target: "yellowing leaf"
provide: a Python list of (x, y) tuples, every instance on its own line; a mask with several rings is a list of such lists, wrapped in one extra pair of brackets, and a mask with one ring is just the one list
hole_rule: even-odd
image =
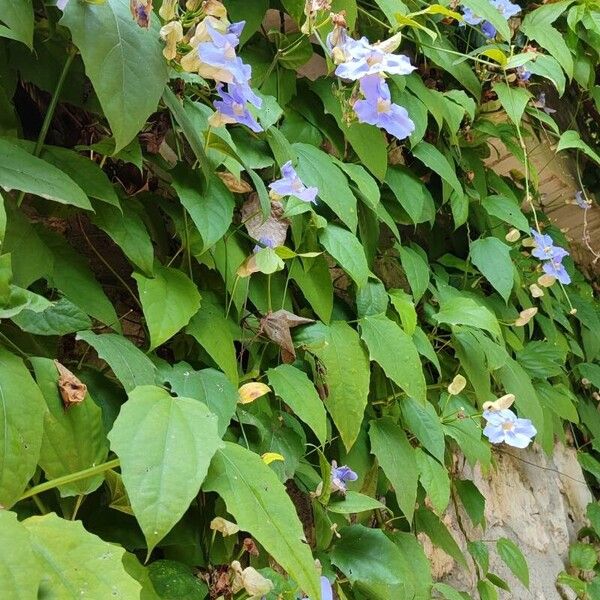
[(267, 452), (263, 454), (262, 453), (261, 457), (264, 463), (268, 465), (273, 462), (276, 461), (285, 461), (284, 457), (280, 454), (275, 452)]
[(503, 66), (507, 65), (507, 57), (501, 50), (493, 48), (486, 49), (479, 54), (486, 56)]
[(238, 391), (239, 395), (239, 400), (237, 401), (241, 404), (248, 404), (260, 397), (270, 392), (271, 390), (268, 385), (258, 382), (251, 382), (241, 386)]

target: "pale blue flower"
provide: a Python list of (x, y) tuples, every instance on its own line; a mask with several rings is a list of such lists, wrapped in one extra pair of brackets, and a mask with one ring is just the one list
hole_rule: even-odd
[(498, 411), (484, 411), (483, 416), (487, 423), (482, 433), (494, 444), (499, 444), (503, 442), (511, 446), (518, 448), (526, 448), (531, 442), (533, 437), (537, 434), (537, 430), (529, 419), (518, 418), (510, 409), (505, 409)]
[(415, 129), (415, 124), (410, 118), (405, 108), (391, 102), (390, 90), (386, 82), (378, 75), (371, 75), (361, 78), (360, 83), (360, 88), (364, 98), (355, 102), (354, 110), (360, 122), (378, 126), (399, 139), (403, 139), (409, 136)]
[(293, 196), (305, 202), (309, 202), (314, 203), (318, 192), (317, 187), (306, 187), (301, 180), (292, 165), (290, 160), (281, 167), (282, 178), (270, 184), (269, 188), (279, 196)]
[(70, 0), (57, 0), (56, 5), (60, 10), (64, 11), (69, 1)]
[(344, 41), (342, 49), (348, 59), (336, 68), (335, 74), (345, 79), (358, 80), (366, 76), (386, 73), (390, 74), (407, 75), (417, 68), (410, 64), (408, 56), (387, 52), (377, 45), (371, 45), (365, 36), (358, 41), (348, 37)]
[(523, 66), (521, 66), (516, 69), (517, 75), (520, 81), (525, 82), (529, 81), (532, 74), (532, 73)]
[(346, 493), (346, 482), (351, 481), (355, 481), (358, 479), (358, 475), (349, 467), (345, 465), (338, 467), (336, 461), (332, 461), (331, 481), (332, 487), (332, 491), (341, 491), (342, 493)]
[[(321, 600), (333, 600), (333, 589), (331, 584), (325, 576), (321, 576), (320, 580), (321, 586)], [(306, 595), (302, 600), (311, 600)]]
[(560, 259), (550, 259), (552, 260), (545, 261), (542, 267), (543, 271), (547, 274), (551, 276), (556, 278), (561, 284), (566, 285), (571, 284), (571, 279)]
[(247, 104), (247, 94), (244, 87), (236, 84), (230, 84), (226, 91), (223, 83), (217, 84), (217, 91), (221, 98), (213, 103), (222, 123), (239, 123), (248, 126), (252, 131), (259, 132), (263, 131), (263, 129), (249, 111)]
[[(477, 15), (468, 7), (462, 7), (463, 13), (463, 20), (461, 23), (462, 27), (466, 24), (474, 26), (482, 23), (481, 29), (483, 34), (490, 39), (496, 36), (496, 28), (488, 21)], [(521, 12), (521, 7), (507, 0), (490, 0), (490, 4), (499, 11), (502, 16), (507, 20)]]
[(494, 38), (496, 35), (497, 31), (495, 27), (488, 21), (484, 21), (481, 27), (481, 30), (485, 37), (490, 38)]
[(507, 0), (491, 0), (491, 3), (502, 15), (507, 20), (515, 16), (521, 12), (521, 7), (518, 5)]
[(554, 243), (550, 235), (540, 233), (533, 229), (531, 231), (535, 243), (535, 247), (532, 253), (533, 256), (541, 260), (548, 260), (561, 261), (564, 257), (570, 255), (567, 251), (558, 246), (554, 246)]

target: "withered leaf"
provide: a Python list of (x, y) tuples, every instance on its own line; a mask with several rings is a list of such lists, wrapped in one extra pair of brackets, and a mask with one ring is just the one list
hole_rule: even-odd
[(281, 347), (282, 359), (286, 364), (295, 361), (296, 355), (292, 340), (290, 329), (297, 326), (306, 324), (313, 323), (314, 319), (303, 318), (285, 310), (277, 310), (279, 311), (267, 313), (260, 321), (260, 331), (272, 341)]
[(259, 196), (255, 193), (250, 195), (249, 199), (244, 203), (241, 209), (241, 213), (242, 219), (250, 236), (256, 240), (268, 242), (271, 247), (284, 246), (289, 225), (289, 221), (282, 217), (284, 211), (283, 206), (280, 201), (271, 201), (271, 213), (265, 220), (261, 210)]
[(140, 27), (148, 29), (150, 27), (153, 5), (153, 0), (130, 0), (130, 10), (133, 18)]
[(226, 171), (221, 172), (217, 172), (216, 174), (231, 192), (236, 193), (246, 193), (251, 192), (253, 188), (245, 181), (242, 179), (237, 179), (234, 175)]
[(58, 360), (54, 360), (55, 365), (59, 373), (58, 385), (60, 393), (65, 409), (69, 409), (73, 405), (82, 403), (87, 393), (87, 386), (83, 383), (69, 370), (61, 364)]

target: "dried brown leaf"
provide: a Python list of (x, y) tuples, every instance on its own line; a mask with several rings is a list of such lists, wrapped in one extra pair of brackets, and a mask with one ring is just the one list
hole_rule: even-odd
[(65, 409), (69, 409), (73, 405), (83, 402), (87, 393), (87, 386), (82, 382), (69, 370), (65, 367), (56, 359), (54, 362), (59, 374), (58, 386)]
[(283, 362), (288, 363), (294, 362), (296, 355), (290, 329), (297, 326), (306, 324), (313, 323), (314, 319), (303, 318), (285, 310), (277, 310), (279, 311), (269, 313), (262, 318), (260, 322), (261, 332), (281, 348)]

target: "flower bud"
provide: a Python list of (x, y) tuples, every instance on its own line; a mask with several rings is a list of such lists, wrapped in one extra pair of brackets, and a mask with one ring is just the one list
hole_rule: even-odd
[(519, 231), (515, 228), (511, 228), (505, 237), (505, 240), (511, 243), (513, 243), (519, 240), (521, 235)]
[(183, 39), (183, 31), (181, 22), (177, 21), (172, 21), (162, 27), (160, 31), (160, 36), (166, 43), (165, 47), (163, 50), (163, 54), (167, 60), (173, 60), (177, 55), (177, 43)]
[(544, 274), (538, 278), (537, 283), (542, 286), (548, 288), (546, 287), (550, 287), (556, 282), (556, 278), (550, 275), (546, 274)]
[(524, 310), (520, 312), (519, 316), (516, 320), (514, 324), (516, 326), (524, 326), (528, 324), (531, 320), (538, 312), (538, 307), (533, 307)]
[(448, 393), (452, 395), (456, 395), (460, 394), (465, 387), (467, 383), (467, 381), (463, 375), (457, 374), (454, 378), (450, 384), (447, 389)]
[(238, 525), (225, 519), (221, 517), (215, 517), (210, 524), (210, 529), (216, 531), (220, 532), (225, 537), (237, 533), (240, 529)]
[(529, 287), (530, 292), (532, 297), (534, 298), (538, 298), (544, 296), (544, 291), (536, 284), (531, 284)]
[(163, 0), (162, 4), (159, 10), (159, 14), (162, 19), (166, 21), (171, 21), (176, 18), (177, 8), (178, 4), (178, 0)]

